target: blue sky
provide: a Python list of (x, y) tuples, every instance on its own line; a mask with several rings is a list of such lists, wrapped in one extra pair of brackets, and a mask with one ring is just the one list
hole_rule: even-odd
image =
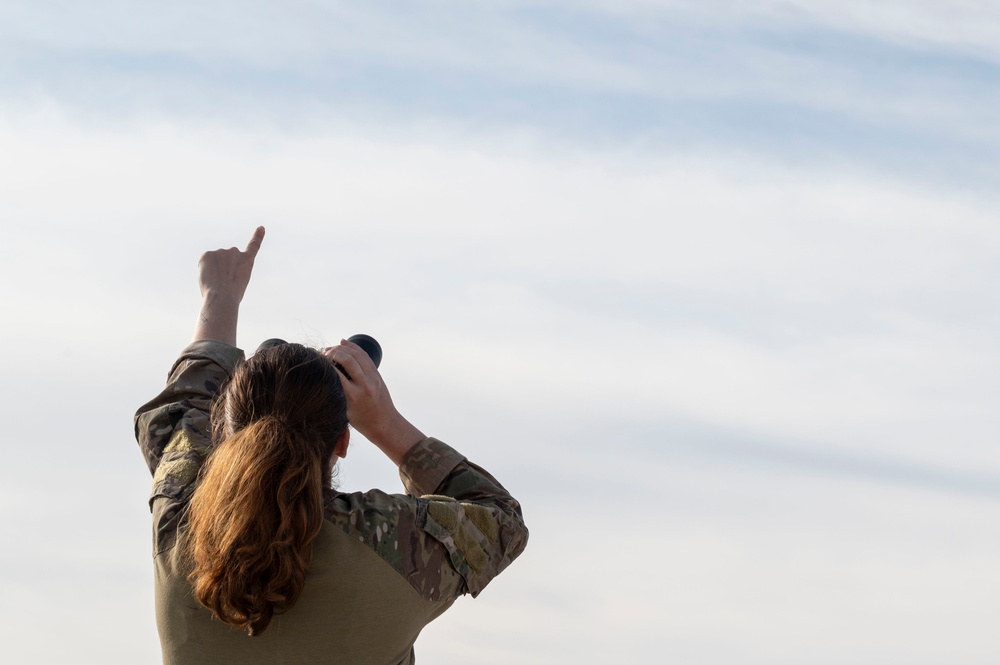
[[(642, 13), (565, 3), (366, 3), (362, 9), (341, 3), (259, 3), (248, 9), (229, 3), (103, 3), (50, 3), (39, 9), (12, 2), (4, 9), (4, 96), (13, 102), (47, 97), (107, 119), (160, 113), (225, 122), (261, 121), (292, 132), (296, 126), (316, 127), (342, 117), (404, 124), (453, 121), (475, 129), (531, 128), (557, 139), (606, 145), (624, 143), (658, 150), (719, 148), (771, 153), (789, 159), (843, 160), (992, 186), (998, 138), (991, 111), (997, 106), (998, 54), (960, 42), (943, 44), (916, 33), (887, 40), (882, 32), (858, 30), (815, 16), (784, 17), (765, 7), (742, 16), (727, 11), (727, 3), (706, 3), (716, 11), (695, 12), (675, 2), (658, 11), (651, 2)], [(950, 36), (946, 22), (937, 39)]]
[[(523, 501), (533, 538), (525, 555), (475, 601), (461, 602), (420, 637), (418, 655), (427, 662), (930, 663), (995, 663), (1000, 509), (998, 299), (1000, 3), (884, 2), (594, 2), (346, 2), (0, 3), (0, 295), (5, 317), (0, 342), (13, 351), (4, 365), (5, 436), (0, 515), (13, 543), (0, 554), (10, 598), (3, 661), (131, 663), (156, 659), (145, 499), (149, 481), (130, 435), (131, 412), (152, 395), (191, 332), (197, 300), (194, 265), (202, 250), (243, 243), (257, 223), (269, 230), (244, 307), (240, 342), (248, 348), (273, 335), (320, 345), (363, 330), (384, 343), (383, 372), (403, 413), (491, 470)], [(358, 439), (339, 477), (345, 489), (399, 488), (392, 467)], [(126, 637), (110, 646), (103, 637), (110, 622)]]

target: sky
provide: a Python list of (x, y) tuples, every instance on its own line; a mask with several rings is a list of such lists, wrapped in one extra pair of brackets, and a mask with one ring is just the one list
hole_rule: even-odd
[[(1000, 1), (649, 1), (308, 2), (0, 1), (0, 344), (6, 350), (0, 396), (6, 427), (0, 469), (0, 578), (9, 600), (0, 611), (0, 661), (15, 663), (146, 663), (160, 659), (153, 612), (147, 472), (131, 432), (133, 411), (158, 392), (172, 362), (191, 337), (198, 306), (196, 259), (205, 250), (245, 244), (258, 223), (268, 230), (242, 310), (239, 340), (248, 351), (270, 336), (321, 346), (362, 331), (383, 343), (383, 375), (403, 415), (491, 471), (522, 502), (531, 537), (526, 552), (475, 600), (465, 598), (425, 630), (416, 645), (419, 662), (440, 663), (918, 664), (994, 664), (1000, 660), (1000, 456), (997, 452), (1000, 312)], [(402, 491), (392, 464), (358, 436), (337, 477), (342, 489)]]

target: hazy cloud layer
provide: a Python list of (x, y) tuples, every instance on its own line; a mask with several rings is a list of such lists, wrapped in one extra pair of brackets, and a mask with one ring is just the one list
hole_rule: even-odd
[[(740, 663), (994, 663), (1000, 653), (995, 639), (1000, 469), (996, 453), (998, 373), (997, 79), (997, 3), (593, 2), (351, 3), (5, 3), (0, 10), (0, 213), (0, 301), (3, 305), (5, 464), (0, 470), (0, 518), (12, 544), (1, 553), (13, 610), (0, 617), (14, 635), (0, 657), (9, 662), (142, 663), (157, 658), (148, 548), (147, 475), (131, 435), (131, 413), (155, 392), (195, 323), (197, 256), (206, 249), (243, 244), (257, 223), (269, 229), (240, 320), (244, 348), (274, 335), (322, 346), (359, 331), (374, 334), (385, 346), (384, 375), (406, 415), (492, 470), (524, 503), (533, 538), (526, 554), (477, 601), (462, 601), (417, 642), (421, 661), (444, 663), (659, 662)], [(339, 478), (345, 489), (399, 488), (391, 466), (358, 437)], [(103, 638), (110, 624), (123, 636), (112, 645)]]

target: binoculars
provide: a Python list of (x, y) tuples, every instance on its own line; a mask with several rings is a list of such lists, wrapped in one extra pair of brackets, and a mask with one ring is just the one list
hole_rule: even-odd
[[(378, 369), (382, 358), (382, 350), (380, 344), (371, 336), (364, 334), (355, 334), (346, 339), (351, 342), (359, 346), (371, 359)], [(279, 338), (271, 338), (261, 343), (257, 349), (257, 352), (275, 346), (288, 343), (284, 340)]]

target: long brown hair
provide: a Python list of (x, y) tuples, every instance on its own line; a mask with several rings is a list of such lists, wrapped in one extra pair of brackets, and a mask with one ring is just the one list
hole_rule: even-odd
[(313, 544), (320, 531), (323, 519), (323, 490), (331, 485), (333, 449), (347, 427), (346, 406), (342, 386), (332, 363), (316, 351), (297, 344), (284, 344), (261, 350), (235, 370), (231, 379), (222, 389), (212, 411), (213, 438), (217, 445), (204, 466), (190, 505), (188, 520), (188, 553), (193, 564), (189, 577), (196, 599), (222, 621), (257, 636), (267, 628), (274, 614), (289, 609), (300, 595), (311, 560)]

